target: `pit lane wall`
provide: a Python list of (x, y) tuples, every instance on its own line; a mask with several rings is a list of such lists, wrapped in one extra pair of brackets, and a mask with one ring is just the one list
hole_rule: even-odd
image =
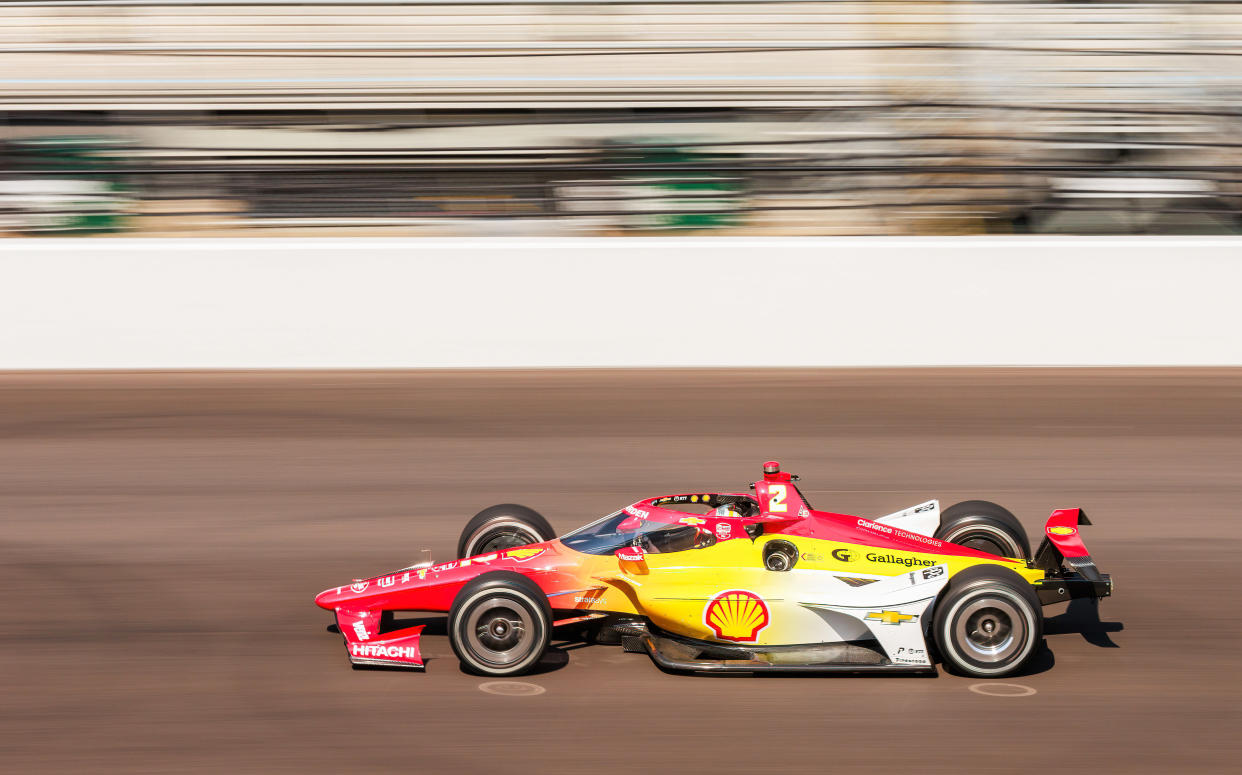
[(1242, 365), (1242, 238), (614, 238), (348, 239), (0, 239), (0, 369), (98, 369), (772, 366), (1097, 365)]

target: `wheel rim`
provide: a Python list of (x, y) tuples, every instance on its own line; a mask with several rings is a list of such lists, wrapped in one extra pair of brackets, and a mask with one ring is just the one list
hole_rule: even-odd
[(474, 534), (467, 544), (464, 557), (467, 557), (521, 547), (544, 540), (527, 526), (516, 522), (505, 522), (507, 523), (489, 525)]
[(1005, 663), (1023, 650), (1027, 639), (1028, 628), (1026, 617), (1013, 602), (1004, 598), (988, 595), (973, 599), (960, 609), (954, 620), (954, 641), (959, 644), (965, 655), (975, 661), (987, 664)]
[(942, 539), (946, 541), (994, 555), (1004, 557), (1018, 558), (1024, 556), (1024, 551), (1014, 538), (1005, 531), (986, 525), (967, 525), (951, 532)]
[(528, 609), (519, 602), (504, 596), (493, 596), (480, 601), (472, 607), (463, 624), (466, 644), (472, 656), (480, 662), (495, 668), (511, 667), (529, 657), (533, 649), (537, 624)]

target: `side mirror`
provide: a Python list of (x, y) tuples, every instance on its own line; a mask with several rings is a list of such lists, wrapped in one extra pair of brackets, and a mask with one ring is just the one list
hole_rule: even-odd
[(645, 551), (640, 547), (622, 547), (615, 552), (616, 558), (622, 562), (642, 562), (645, 557)]
[(639, 529), (643, 526), (644, 521), (641, 517), (635, 516), (630, 516), (618, 523), (618, 531), (631, 532)]

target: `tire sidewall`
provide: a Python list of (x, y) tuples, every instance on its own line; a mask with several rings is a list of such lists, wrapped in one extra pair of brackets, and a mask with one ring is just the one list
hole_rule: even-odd
[[(450, 611), (448, 625), (451, 647), (465, 669), (473, 674), (491, 676), (519, 675), (529, 671), (541, 660), (550, 642), (551, 628), (551, 613), (545, 596), (538, 586), (520, 574), (508, 572), (495, 572), (477, 578), (465, 585), (455, 598)], [(473, 607), (490, 598), (501, 597), (525, 609), (536, 631), (527, 636), (533, 639), (530, 653), (517, 662), (499, 667), (485, 662), (473, 653), (469, 645), (471, 634), (464, 631)]]
[(555, 538), (554, 531), (543, 516), (531, 509), (517, 504), (500, 504), (483, 510), (474, 516), (464, 528), (458, 543), (457, 559), (464, 559), (478, 554), (477, 548), (488, 539), (488, 534), (503, 528), (519, 528), (534, 538), (528, 543), (537, 543)]
[(999, 554), (995, 556), (1026, 559), (1027, 551), (1008, 526), (992, 518), (981, 515), (971, 515), (955, 522), (948, 528), (938, 532), (938, 537), (942, 540), (957, 544), (963, 540), (967, 540), (970, 533), (981, 533), (995, 537), (998, 542), (1002, 541), (1013, 546), (1015, 553)]
[(1030, 543), (1025, 529), (1020, 520), (1008, 510), (998, 504), (988, 501), (974, 500), (957, 503), (942, 512), (940, 525), (935, 532), (934, 537), (956, 543), (960, 540), (949, 537), (969, 531), (972, 528), (985, 532), (1003, 535), (1016, 545), (1018, 552), (1012, 555), (998, 555), (1026, 559), (1030, 559)]
[[(951, 580), (947, 593), (938, 601), (934, 621), (934, 640), (946, 668), (953, 672), (970, 677), (995, 678), (1010, 675), (1022, 669), (1037, 652), (1042, 642), (1043, 616), (1038, 600), (1025, 581), (1008, 569), (999, 567), (993, 568), (976, 566), (964, 572), (968, 578)], [(1023, 617), (1026, 633), (1026, 641), (1015, 655), (1002, 663), (986, 663), (973, 659), (954, 640), (955, 620), (962, 608), (979, 598), (998, 597), (1012, 604)]]

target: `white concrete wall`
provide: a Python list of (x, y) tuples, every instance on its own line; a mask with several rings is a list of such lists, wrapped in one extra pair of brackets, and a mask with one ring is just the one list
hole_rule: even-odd
[(0, 369), (169, 368), (1045, 365), (1242, 365), (1242, 238), (682, 238), (181, 240), (125, 239), (0, 239)]

